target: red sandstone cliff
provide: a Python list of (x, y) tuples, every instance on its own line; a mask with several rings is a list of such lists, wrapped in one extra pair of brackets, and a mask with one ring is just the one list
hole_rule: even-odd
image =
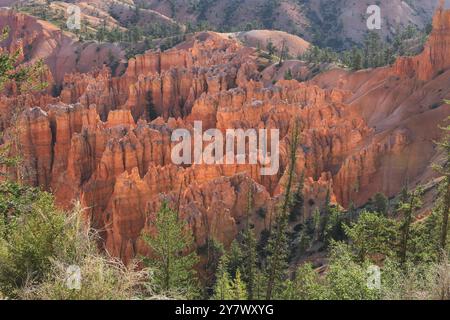
[(428, 81), (437, 75), (444, 72), (450, 68), (450, 60), (448, 56), (450, 49), (450, 34), (448, 30), (450, 29), (450, 11), (442, 9), (439, 8), (433, 19), (433, 30), (422, 54), (416, 57), (408, 57), (400, 58), (394, 66), (397, 74), (402, 75), (416, 76), (420, 80)]

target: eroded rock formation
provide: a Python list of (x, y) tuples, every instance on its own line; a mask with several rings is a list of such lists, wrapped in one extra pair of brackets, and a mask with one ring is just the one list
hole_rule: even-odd
[[(19, 100), (24, 110), (19, 116), (16, 125), (7, 129), (11, 120), (5, 116), (1, 129), (6, 131), (5, 143), (19, 141), (17, 149), (23, 157), (22, 180), (53, 192), (60, 206), (69, 207), (74, 199), (81, 199), (90, 223), (100, 230), (107, 250), (126, 261), (139, 254), (148, 254), (148, 249), (139, 238), (143, 231), (152, 232), (151, 220), (163, 199), (169, 199), (192, 228), (197, 245), (201, 248), (211, 237), (228, 245), (235, 238), (245, 217), (249, 192), (253, 193), (252, 220), (259, 232), (269, 226), (284, 186), (294, 120), (298, 119), (301, 128), (300, 145), (296, 153), (296, 182), (303, 172), (305, 176), (305, 218), (309, 217), (314, 209), (322, 207), (328, 195), (343, 206), (351, 204), (362, 205), (376, 192), (383, 191), (391, 197), (400, 191), (406, 179), (412, 184), (431, 176), (427, 168), (438, 153), (431, 142), (439, 137), (438, 124), (450, 114), (449, 108), (440, 102), (450, 93), (450, 58), (448, 54), (450, 27), (450, 12), (438, 11), (434, 24), (434, 30), (424, 53), (415, 58), (402, 58), (392, 67), (351, 73), (343, 70), (333, 70), (304, 83), (282, 80), (267, 86), (259, 71), (256, 51), (216, 33), (200, 33), (171, 50), (164, 52), (149, 52), (131, 60), (122, 76), (114, 77), (106, 66), (81, 73), (66, 73), (63, 78), (61, 94), (56, 97), (44, 94), (0, 98), (0, 108), (9, 114)], [(263, 128), (280, 130), (280, 171), (274, 176), (261, 176), (259, 165), (209, 165), (175, 166), (171, 160), (171, 133), (178, 128), (192, 129), (195, 120), (203, 122), (203, 129), (216, 128), (223, 131), (229, 128)]]

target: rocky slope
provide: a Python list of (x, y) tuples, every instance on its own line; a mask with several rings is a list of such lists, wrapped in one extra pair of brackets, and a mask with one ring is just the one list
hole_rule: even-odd
[[(64, 8), (70, 3), (76, 3), (80, 6), (83, 18), (93, 30), (105, 21), (109, 28), (116, 26), (123, 27), (155, 23), (169, 27), (180, 26), (184, 28), (201, 24), (206, 24), (211, 29), (223, 32), (238, 32), (254, 29), (279, 30), (294, 34), (322, 47), (331, 47), (335, 49), (349, 48), (355, 43), (362, 43), (367, 32), (366, 22), (369, 15), (365, 12), (369, 6), (375, 4), (381, 7), (382, 28), (379, 33), (386, 40), (391, 39), (401, 30), (413, 24), (423, 30), (430, 22), (434, 11), (437, 7), (440, 0), (416, 0), (412, 1), (392, 0), (386, 0), (374, 2), (370, 0), (357, 1), (351, 0), (238, 0), (234, 1), (224, 0), (96, 0), (92, 1), (78, 0), (52, 1), (49, 11), (64, 13)], [(0, 5), (14, 5), (28, 6), (32, 3), (45, 0), (4, 0), (0, 1)], [(140, 8), (136, 16), (136, 7)]]
[(396, 31), (411, 24), (424, 28), (430, 21), (439, 0), (417, 0), (413, 1), (391, 0), (375, 1), (330, 0), (248, 0), (232, 1), (232, 5), (229, 0), (200, 0), (196, 1), (186, 0), (173, 0), (169, 1), (151, 0), (135, 0), (136, 3), (159, 12), (178, 21), (185, 23), (195, 21), (199, 22), (205, 21), (210, 25), (221, 30), (248, 30), (249, 24), (251, 28), (268, 29), (276, 29), (299, 35), (309, 41), (318, 40), (323, 46), (340, 47), (345, 46), (352, 42), (361, 42), (367, 31), (366, 21), (368, 16), (366, 12), (369, 5), (379, 4), (382, 14), (382, 36), (392, 38)]
[[(165, 52), (149, 52), (130, 60), (123, 75), (116, 77), (105, 67), (89, 71), (65, 69), (61, 94), (54, 97), (46, 94), (3, 97), (0, 103), (2, 114), (25, 108), (13, 127), (7, 117), (2, 120), (6, 143), (18, 140), (20, 148), (13, 149), (23, 156), (23, 170), (11, 171), (11, 175), (19, 174), (24, 181), (53, 192), (59, 204), (68, 208), (74, 199), (81, 199), (88, 219), (94, 227), (100, 230), (107, 250), (126, 261), (138, 254), (147, 254), (148, 250), (139, 238), (143, 230), (151, 231), (151, 221), (163, 198), (169, 199), (191, 226), (198, 246), (202, 247), (208, 239), (214, 238), (228, 244), (235, 238), (245, 218), (249, 192), (253, 193), (252, 220), (259, 232), (271, 224), (279, 196), (283, 190), (294, 121), (298, 119), (301, 125), (301, 144), (296, 153), (296, 181), (303, 172), (305, 176), (305, 218), (309, 217), (314, 209), (322, 207), (327, 196), (345, 207), (351, 202), (361, 206), (376, 192), (382, 191), (391, 196), (398, 193), (407, 180), (410, 185), (430, 180), (434, 176), (428, 166), (440, 156), (432, 142), (440, 137), (438, 126), (450, 113), (449, 107), (442, 104), (443, 98), (450, 98), (450, 62), (449, 57), (450, 11), (439, 10), (434, 19), (434, 30), (423, 54), (412, 58), (402, 58), (392, 67), (353, 73), (337, 69), (326, 73), (308, 82), (280, 80), (274, 84), (264, 81), (257, 50), (243, 45), (221, 34), (206, 32), (197, 34), (178, 46)], [(258, 165), (209, 165), (175, 166), (171, 160), (171, 132), (178, 127), (192, 130), (194, 120), (203, 120), (203, 129), (252, 128), (280, 129), (280, 170), (276, 176), (260, 176)], [(19, 26), (16, 22), (30, 18), (5, 12), (14, 31)], [(46, 28), (35, 31), (33, 39), (45, 39), (44, 34), (58, 31)], [(5, 43), (10, 46), (21, 41), (17, 40)]]
[[(65, 74), (73, 72), (79, 72), (84, 73), (115, 61), (119, 62), (123, 60), (124, 55), (118, 47), (112, 44), (99, 44), (92, 42), (79, 42), (70, 34), (62, 31), (50, 23), (20, 13), (16, 13), (11, 10), (0, 8), (0, 30), (8, 26), (10, 30), (9, 37), (1, 43), (1, 46), (7, 48), (12, 52), (21, 47), (23, 54), (20, 62), (32, 62), (42, 58), (51, 71), (53, 83), (61, 84)], [(121, 67), (119, 66), (117, 71), (120, 72)]]
[(289, 55), (293, 57), (297, 57), (305, 53), (310, 46), (310, 43), (299, 37), (285, 32), (280, 31), (268, 30), (252, 30), (252, 31), (232, 33), (227, 35), (231, 38), (239, 40), (245, 45), (267, 51), (270, 42), (277, 50), (281, 50), (281, 48), (285, 47)]

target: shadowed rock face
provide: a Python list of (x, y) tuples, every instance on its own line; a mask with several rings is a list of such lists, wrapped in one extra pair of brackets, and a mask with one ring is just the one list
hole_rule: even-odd
[[(151, 221), (163, 198), (169, 199), (192, 228), (198, 247), (212, 237), (228, 244), (235, 238), (247, 213), (248, 193), (253, 193), (253, 203), (250, 214), (257, 230), (261, 231), (269, 225), (284, 185), (294, 119), (299, 119), (302, 129), (295, 170), (297, 179), (303, 172), (305, 176), (305, 217), (310, 216), (314, 208), (323, 206), (328, 193), (333, 200), (346, 207), (351, 202), (361, 206), (375, 193), (381, 191), (391, 196), (399, 193), (406, 180), (411, 184), (432, 178), (429, 165), (439, 156), (432, 142), (439, 138), (438, 124), (450, 114), (449, 107), (440, 103), (450, 92), (450, 58), (448, 54), (448, 36), (450, 32), (450, 15), (448, 11), (438, 11), (434, 21), (434, 31), (423, 54), (413, 58), (402, 58), (392, 67), (350, 73), (343, 70), (333, 70), (304, 83), (282, 80), (266, 88), (259, 69), (256, 51), (216, 33), (200, 33), (173, 49), (160, 53), (147, 53), (129, 61), (127, 69), (121, 77), (113, 77), (107, 67), (84, 73), (65, 73), (61, 93), (57, 98), (46, 94), (1, 97), (0, 104), (2, 114), (23, 108), (16, 125), (6, 130), (5, 141), (18, 138), (23, 161), (22, 179), (27, 182), (53, 192), (60, 206), (69, 207), (74, 199), (81, 199), (90, 223), (100, 230), (107, 250), (127, 262), (137, 254), (150, 254), (138, 236), (144, 231), (152, 232)], [(211, 165), (175, 166), (171, 161), (171, 132), (177, 128), (191, 129), (195, 120), (203, 120), (203, 129), (254, 128), (280, 129), (280, 172), (273, 176), (261, 176), (257, 165)], [(10, 127), (9, 117), (3, 117), (2, 128)], [(160, 117), (151, 120), (151, 113), (155, 113)]]

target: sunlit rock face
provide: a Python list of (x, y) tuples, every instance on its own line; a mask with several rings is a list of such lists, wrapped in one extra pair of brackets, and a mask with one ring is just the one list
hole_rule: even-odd
[(407, 57), (399, 59), (395, 65), (396, 71), (399, 75), (404, 75), (415, 76), (420, 80), (428, 81), (436, 76), (445, 72), (450, 67), (450, 63), (448, 55), (450, 48), (450, 11), (441, 9), (439, 9), (433, 19), (433, 30), (422, 54), (415, 57)]

